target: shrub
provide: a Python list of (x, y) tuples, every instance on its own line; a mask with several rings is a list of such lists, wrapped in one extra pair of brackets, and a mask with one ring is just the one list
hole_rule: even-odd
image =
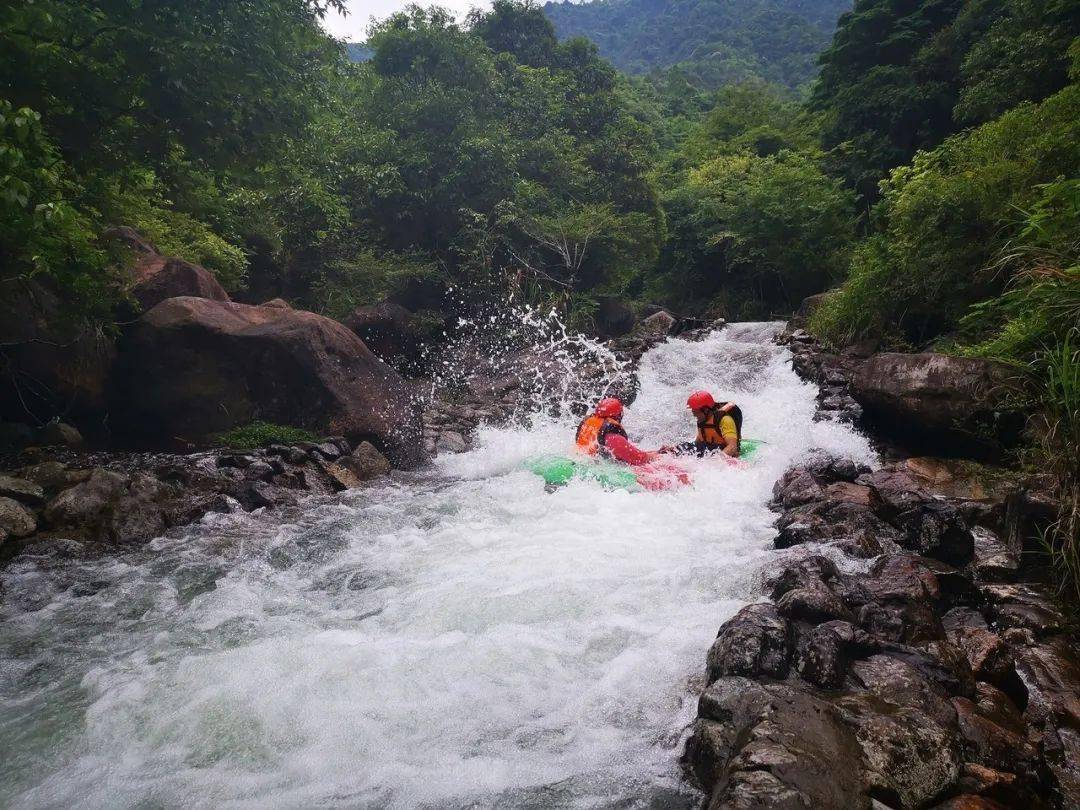
[(318, 440), (317, 436), (308, 430), (261, 421), (256, 421), (244, 426), (235, 428), (218, 436), (218, 440), (224, 445), (233, 449), (250, 450), (274, 444), (293, 444)]

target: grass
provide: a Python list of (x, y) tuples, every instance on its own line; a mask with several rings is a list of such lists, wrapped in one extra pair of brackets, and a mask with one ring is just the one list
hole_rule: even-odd
[(218, 440), (227, 447), (240, 450), (252, 450), (274, 444), (292, 444), (317, 441), (318, 437), (308, 430), (261, 421), (256, 421), (247, 425), (233, 429), (218, 436)]
[(1042, 440), (1044, 456), (1057, 481), (1059, 504), (1057, 519), (1047, 530), (1045, 543), (1061, 579), (1062, 588), (1075, 600), (1080, 601), (1080, 327), (1068, 333), (1062, 343), (1048, 351), (1035, 362), (1037, 372), (1043, 383), (1043, 399), (1046, 427)]

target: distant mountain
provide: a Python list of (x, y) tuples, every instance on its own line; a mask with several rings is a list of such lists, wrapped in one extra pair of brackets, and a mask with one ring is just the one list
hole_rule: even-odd
[(595, 42), (603, 55), (626, 73), (640, 74), (679, 65), (697, 85), (711, 88), (756, 77), (795, 89), (817, 75), (817, 55), (830, 44), (839, 16), (852, 8), (852, 0), (597, 0), (588, 3), (548, 2), (543, 11), (553, 23), (561, 40), (581, 35)]
[(357, 63), (369, 61), (373, 56), (373, 51), (361, 43), (346, 43), (346, 49), (350, 61)]

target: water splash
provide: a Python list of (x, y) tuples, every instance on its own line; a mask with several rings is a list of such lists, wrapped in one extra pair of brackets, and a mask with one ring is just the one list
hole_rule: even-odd
[(431, 377), (427, 393), (429, 399), (453, 400), (467, 393), (497, 400), (511, 393), (514, 404), (512, 415), (516, 421), (526, 423), (533, 414), (544, 412), (551, 414), (580, 413), (605, 394), (626, 389), (632, 376), (629, 362), (617, 356), (604, 342), (570, 330), (555, 309), (542, 310), (510, 300), (482, 315), (459, 318), (453, 337), (444, 344), (430, 350), (425, 359)]
[(772, 344), (775, 325), (736, 325), (697, 344), (673, 339), (646, 354), (640, 368), (641, 391), (625, 422), (632, 438), (647, 445), (687, 438), (693, 429), (684, 406), (687, 389), (704, 386), (741, 402), (747, 434), (768, 442), (755, 465), (739, 471), (717, 459), (685, 459), (695, 485), (668, 494), (608, 492), (590, 482), (574, 482), (551, 495), (519, 462), (531, 454), (569, 449), (574, 418), (537, 414), (533, 427), (484, 428), (473, 451), (440, 458), (433, 467), (290, 514), (215, 516), (187, 533), (105, 559), (22, 558), (0, 574), (0, 805), (18, 807), (548, 807), (694, 807), (702, 800), (684, 781), (678, 766), (681, 735), (692, 718), (705, 654), (720, 623), (757, 594), (759, 570), (774, 558), (769, 498), (773, 481), (793, 460), (819, 447), (870, 461), (867, 441), (843, 425), (813, 422), (816, 390), (794, 377), (788, 352)]

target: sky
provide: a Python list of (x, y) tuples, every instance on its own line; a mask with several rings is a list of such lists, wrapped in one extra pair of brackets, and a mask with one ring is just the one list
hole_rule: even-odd
[[(363, 41), (366, 37), (366, 30), (371, 17), (382, 19), (407, 6), (411, 0), (345, 0), (350, 13), (346, 17), (330, 12), (324, 21), (324, 26), (331, 35), (349, 41)], [(421, 0), (419, 6), (438, 5), (455, 12), (459, 17), (463, 17), (472, 7), (485, 7), (490, 4), (485, 0)]]

